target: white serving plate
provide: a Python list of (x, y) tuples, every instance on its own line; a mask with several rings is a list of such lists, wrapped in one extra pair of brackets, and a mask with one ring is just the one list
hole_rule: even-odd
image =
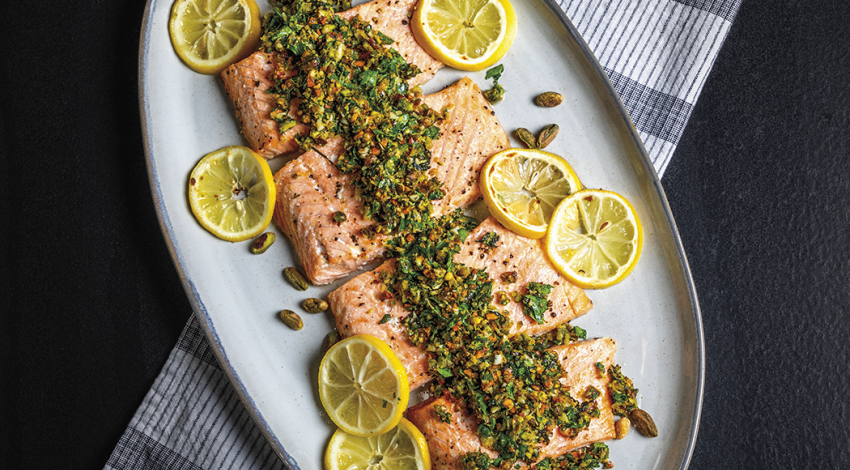
[[(616, 190), (634, 203), (645, 228), (643, 256), (633, 274), (622, 283), (603, 291), (588, 291), (595, 308), (573, 323), (585, 328), (590, 336), (610, 336), (618, 342), (617, 360), (639, 389), (638, 405), (653, 414), (661, 436), (652, 440), (635, 434), (610, 444), (611, 458), (618, 469), (685, 469), (690, 461), (699, 423), (704, 377), (704, 346), (698, 301), (684, 251), (660, 181), (627, 114), (598, 62), (557, 4), (549, 0), (513, 0), (519, 22), (516, 42), (502, 61), (506, 71), (500, 81), (507, 91), (506, 100), (494, 108), (503, 126), (510, 133), (520, 126), (535, 130), (554, 122), (561, 127), (560, 135), (547, 150), (566, 157), (587, 187)], [(317, 394), (316, 378), (323, 337), (333, 328), (330, 316), (303, 314), (304, 330), (290, 331), (276, 316), (281, 309), (296, 307), (305, 297), (323, 297), (342, 282), (301, 292), (290, 287), (281, 276), (285, 267), (299, 265), (292, 247), (277, 227), (271, 227), (280, 239), (263, 256), (250, 255), (247, 243), (234, 244), (216, 239), (196, 222), (187, 203), (187, 179), (194, 166), (203, 155), (229, 145), (244, 144), (231, 105), (218, 78), (196, 74), (186, 67), (173, 51), (167, 30), (171, 1), (148, 0), (140, 46), (140, 103), (149, 179), (161, 227), (188, 296), (221, 365), (247, 409), (282, 459), (293, 469), (321, 469), (324, 448), (334, 428), (324, 415)], [(532, 97), (550, 89), (565, 94), (563, 105), (547, 110), (532, 105)], [(426, 93), (436, 91), (465, 75), (446, 68), (424, 87)], [(490, 88), (482, 72), (468, 73), (483, 89)], [(270, 161), (273, 172), (283, 165), (283, 158)], [(260, 1), (261, 11), (266, 12), (269, 5)]]

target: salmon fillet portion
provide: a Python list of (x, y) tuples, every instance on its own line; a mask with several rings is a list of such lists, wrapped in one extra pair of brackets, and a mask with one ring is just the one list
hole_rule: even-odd
[[(534, 335), (549, 331), (589, 311), (593, 304), (583, 290), (573, 285), (558, 274), (545, 256), (542, 241), (521, 237), (502, 226), (491, 216), (472, 231), (454, 260), (475, 269), (484, 269), (494, 281), (494, 292), (501, 290), (509, 292), (522, 289), (530, 281), (545, 283), (555, 286), (549, 296), (552, 306), (544, 316), (545, 322), (539, 325), (524, 313), (519, 303), (511, 302), (506, 306), (493, 304), (501, 311), (507, 311), (514, 324), (510, 334), (515, 335), (523, 332)], [(380, 299), (383, 289), (381, 274), (395, 270), (395, 260), (389, 260), (373, 271), (361, 274), (329, 294), (328, 299), (337, 329), (343, 337), (359, 334), (369, 334), (377, 337), (389, 344), (405, 367), (412, 391), (430, 380), (427, 351), (411, 344), (401, 320), (410, 313), (403, 306)], [(477, 241), (490, 232), (496, 232), (500, 238), (495, 248), (486, 252)], [(499, 279), (506, 271), (516, 271), (518, 280), (510, 286)], [(392, 318), (384, 324), (377, 324), (387, 313)]]
[[(326, 284), (345, 276), (383, 255), (383, 241), (388, 237), (380, 235), (369, 238), (362, 236), (362, 230), (375, 224), (362, 218), (362, 202), (356, 199), (353, 176), (342, 174), (330, 160), (335, 160), (344, 150), (340, 139), (335, 139), (318, 151), (307, 152), (283, 167), (274, 175), (277, 192), (274, 219), (292, 241), (307, 276), (315, 284)], [(433, 215), (439, 216), (474, 202), (480, 198), (478, 175), (486, 160), (492, 155), (509, 147), (508, 137), (479, 88), (470, 78), (466, 77), (441, 91), (422, 98), (427, 105), (438, 111), (452, 104), (448, 119), (441, 123), (440, 132), (431, 149), (431, 174), (443, 183), (444, 199), (435, 202)], [(333, 215), (339, 211), (345, 215), (344, 221), (336, 222)]]
[(423, 84), (430, 80), (444, 64), (431, 56), (417, 43), (413, 35), (409, 22), (418, 0), (374, 0), (357, 6), (338, 14), (339, 16), (349, 20), (359, 16), (363, 20), (369, 22), (376, 29), (395, 41), (390, 46), (398, 52), (404, 58), (407, 63), (417, 66), (422, 72), (408, 81), (411, 87)]
[[(552, 352), (556, 353), (568, 376), (561, 381), (578, 401), (589, 385), (602, 392), (596, 401), (601, 416), (593, 419), (588, 427), (571, 439), (556, 429), (550, 436), (550, 442), (540, 449), (540, 458), (557, 457), (575, 449), (591, 443), (613, 439), (616, 435), (610, 394), (607, 387), (608, 381), (607, 375), (600, 377), (595, 366), (597, 362), (603, 363), (607, 368), (614, 364), (615, 340), (608, 338), (599, 338), (551, 348)], [(462, 454), (482, 450), (495, 457), (495, 451), (484, 449), (475, 431), (479, 422), (465, 412), (463, 407), (443, 397), (431, 399), (407, 410), (407, 417), (424, 435), (428, 443), (433, 470), (459, 470)], [(434, 410), (434, 405), (443, 405), (452, 415), (449, 423), (442, 423)]]
[[(280, 135), (277, 122), (270, 118), (270, 112), (277, 106), (274, 97), (266, 92), (272, 85), (270, 78), (275, 66), (273, 59), (269, 54), (257, 52), (247, 58), (225, 69), (221, 75), (225, 91), (234, 103), (237, 117), (241, 123), (242, 131), (251, 148), (266, 159), (298, 150), (294, 137), (307, 133), (310, 127), (300, 123)], [(414, 39), (408, 20), (418, 0), (374, 0), (339, 13), (342, 18), (351, 19), (358, 16), (395, 41), (390, 47), (394, 48), (407, 62), (417, 66), (422, 72), (408, 82), (413, 86), (429, 81), (443, 65), (424, 51)], [(289, 115), (297, 120), (296, 114), (300, 101), (292, 99)], [(283, 78), (293, 77), (293, 73)]]
[[(293, 152), (299, 149), (294, 137), (309, 132), (309, 127), (300, 123), (289, 129), (282, 136), (279, 132), (278, 123), (270, 118), (270, 113), (276, 106), (275, 98), (266, 91), (272, 86), (270, 77), (275, 68), (274, 58), (262, 52), (257, 52), (239, 62), (230, 66), (222, 72), (221, 77), (225, 91), (234, 104), (237, 117), (241, 124), (241, 130), (252, 149), (265, 158), (269, 159), (281, 154)], [(289, 115), (295, 116), (301, 101), (295, 99), (291, 101)]]

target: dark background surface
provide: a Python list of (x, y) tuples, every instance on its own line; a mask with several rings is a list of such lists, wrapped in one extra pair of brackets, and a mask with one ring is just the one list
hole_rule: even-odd
[[(744, 468), (845, 468), (850, 463), (848, 313), (850, 306), (850, 115), (850, 3), (843, 0), (793, 1), (745, 0), (663, 181), (688, 255), (702, 307), (707, 355), (703, 415), (691, 469)], [(0, 127), (0, 250), (0, 469), (101, 468), (162, 366), (191, 310), (159, 230), (147, 182), (137, 102), (137, 49), (144, 1), (117, 0), (81, 2), (7, 2), (2, 17)]]

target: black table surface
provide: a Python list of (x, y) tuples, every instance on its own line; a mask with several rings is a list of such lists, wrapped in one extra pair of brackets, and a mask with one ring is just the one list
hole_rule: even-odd
[[(700, 299), (706, 342), (706, 379), (702, 418), (691, 468), (843, 468), (850, 464), (850, 366), (848, 312), (850, 308), (850, 97), (850, 3), (843, 0), (781, 1), (747, 0), (742, 7), (704, 88), (663, 183), (684, 243)], [(0, 245), (2, 249), (0, 307), (0, 468), (101, 468), (164, 363), (191, 311), (158, 227), (145, 169), (137, 95), (137, 51), (144, 0), (94, 1), (6, 2), (2, 18), (0, 131)]]

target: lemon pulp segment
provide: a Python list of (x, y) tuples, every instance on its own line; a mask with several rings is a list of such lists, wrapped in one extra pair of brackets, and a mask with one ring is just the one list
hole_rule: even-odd
[(556, 208), (546, 239), (547, 254), (557, 269), (574, 283), (584, 288), (602, 288), (616, 284), (626, 277), (636, 266), (642, 248), (643, 230), (636, 212), (631, 204), (624, 198), (616, 193), (600, 190), (583, 190), (567, 198)]
[(503, 57), (512, 44), (516, 33), (516, 17), (513, 8), (508, 0), (422, 0), (418, 4), (413, 17), (412, 29), (417, 40), (431, 55), (452, 67), (464, 70), (481, 70), (493, 64)]
[(490, 211), (504, 226), (528, 238), (541, 238), (545, 235), (549, 221), (556, 207), (566, 196), (579, 190), (581, 186), (579, 179), (568, 163), (556, 155), (533, 149), (508, 149), (493, 156), (483, 167), (481, 179), (481, 190)]
[(254, 237), (260, 233), (270, 224), (275, 198), (274, 182), (268, 165), (262, 158), (246, 147), (232, 146), (213, 152), (202, 158), (191, 174), (189, 184), (189, 195), (192, 211), (202, 226), (220, 238), (231, 241), (239, 241)]
[(196, 72), (207, 74), (218, 74), (229, 65), (246, 57), (256, 49), (261, 30), (261, 25), (259, 9), (253, 0), (176, 0), (172, 9), (169, 29), (174, 49), (185, 63)]
[(370, 437), (362, 437), (349, 434), (338, 429), (332, 437), (325, 454), (325, 470), (373, 469), (371, 470), (430, 470), (430, 459), (425, 438), (414, 425), (407, 420), (402, 418), (396, 427), (381, 435)]
[(328, 415), (335, 424), (348, 433), (361, 436), (378, 435), (396, 426), (407, 406), (409, 395), (409, 385), (405, 369), (388, 345), (375, 337), (367, 335), (357, 335), (346, 339), (336, 344), (327, 352), (320, 365), (319, 378), (320, 399)]

